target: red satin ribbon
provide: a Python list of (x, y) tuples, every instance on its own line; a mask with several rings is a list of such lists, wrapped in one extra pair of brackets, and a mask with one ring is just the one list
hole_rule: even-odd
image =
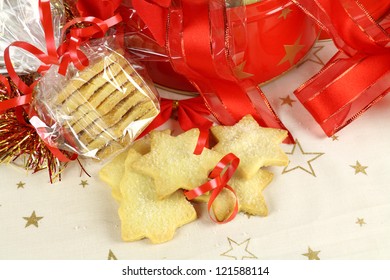
[[(26, 85), (16, 72), (11, 61), (10, 50), (11, 47), (18, 47), (30, 53), (42, 62), (37, 72), (43, 75), (48, 68), (52, 65), (59, 65), (60, 74), (65, 74), (69, 63), (73, 63), (80, 71), (88, 65), (86, 57), (79, 49), (80, 45), (91, 37), (103, 36), (109, 27), (118, 23), (122, 18), (118, 15), (104, 21), (91, 17), (76, 19), (67, 24), (65, 30), (76, 22), (87, 22), (93, 25), (83, 29), (72, 29), (67, 41), (60, 46), (57, 51), (55, 44), (54, 33), (51, 14), (50, 0), (40, 0), (39, 4), (40, 18), (44, 31), (46, 43), (46, 53), (32, 45), (26, 42), (16, 41), (9, 45), (4, 52), (4, 59), (8, 74), (22, 95), (18, 96), (6, 101), (0, 102), (0, 112), (4, 112), (10, 109), (15, 108), (18, 112), (22, 107), (30, 119), (38, 116), (34, 108), (30, 105), (33, 98), (33, 91), (38, 81), (37, 79), (31, 86)], [(48, 132), (39, 127), (35, 127), (38, 134), (46, 145), (59, 160), (65, 162), (71, 161), (77, 158), (76, 153), (69, 156), (63, 153), (55, 146), (47, 140), (45, 134)], [(21, 123), (26, 124), (21, 113), (20, 113), (18, 119)]]
[[(210, 192), (210, 198), (208, 202), (208, 209), (209, 215), (212, 220), (217, 223), (226, 223), (232, 221), (238, 213), (238, 200), (234, 189), (229, 186), (228, 182), (232, 177), (237, 169), (240, 161), (234, 154), (230, 153), (223, 157), (217, 165), (209, 175), (210, 181), (192, 190), (186, 191), (184, 193), (187, 199), (191, 200), (206, 193)], [(216, 220), (211, 213), (212, 205), (217, 197), (224, 188), (232, 192), (235, 197), (235, 204), (230, 215), (225, 220), (221, 221)]]
[(164, 46), (166, 41), (167, 27), (167, 19), (168, 13), (167, 8), (171, 5), (171, 0), (153, 0), (149, 1), (143, 0), (132, 0), (132, 4), (137, 13), (143, 20), (147, 24), (149, 29), (156, 41), (160, 46)]
[(358, 1), (346, 0), (342, 2), (325, 0), (292, 0), (299, 6), (331, 35), (339, 51), (320, 72), (295, 91), (297, 97), (313, 116), (329, 137), (350, 123), (386, 95), (390, 90), (390, 10), (379, 25)]
[[(143, 0), (134, 0), (133, 5), (139, 15), (150, 29), (157, 41), (164, 42), (172, 64), (175, 71), (185, 76), (197, 88), (213, 115), (224, 125), (233, 125), (245, 115), (250, 114), (263, 126), (286, 129), (273, 110), (264, 94), (250, 78), (242, 79), (236, 76), (234, 69), (236, 65), (233, 61), (234, 54), (232, 49), (225, 3), (221, 1), (197, 0), (183, 0), (172, 2), (169, 8), (164, 10), (164, 5), (151, 4)], [(149, 9), (152, 5), (161, 13), (152, 16)], [(289, 134), (289, 141), (294, 142), (293, 137)], [(156, 25), (166, 27), (158, 29)], [(168, 14), (161, 12), (168, 9)], [(156, 0), (155, 3), (162, 3)]]

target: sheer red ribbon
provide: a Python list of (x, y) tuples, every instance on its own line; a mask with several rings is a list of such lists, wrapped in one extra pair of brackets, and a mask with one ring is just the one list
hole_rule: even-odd
[(390, 9), (379, 24), (378, 24), (358, 1), (350, 0), (339, 1), (321, 0), (292, 0), (306, 13), (314, 19), (333, 39), (339, 51), (320, 72), (295, 91), (296, 96), (313, 116), (329, 137), (350, 123), (386, 95), (390, 90)]
[[(184, 193), (187, 199), (191, 200), (197, 197), (210, 192), (210, 198), (208, 202), (208, 209), (209, 215), (212, 220), (217, 223), (226, 223), (232, 221), (238, 213), (238, 200), (234, 189), (229, 186), (228, 182), (232, 177), (237, 169), (240, 161), (234, 154), (230, 153), (223, 157), (217, 165), (209, 175), (210, 181), (192, 190), (186, 191)], [(211, 213), (212, 205), (217, 197), (223, 189), (227, 189), (229, 191), (234, 195), (235, 199), (235, 203), (230, 215), (223, 221), (219, 221), (215, 219)]]
[[(248, 114), (252, 114), (259, 124), (263, 126), (286, 129), (273, 110), (265, 95), (250, 78), (240, 79), (234, 70), (236, 66), (233, 60), (234, 53), (231, 47), (231, 36), (224, 1), (195, 0), (188, 0), (172, 1), (169, 6), (167, 1), (157, 1), (133, 0), (133, 6), (146, 24), (155, 38), (161, 45), (165, 45), (175, 71), (185, 76), (199, 91), (211, 113), (224, 125), (232, 125)], [(289, 141), (293, 143), (293, 138), (289, 135)], [(152, 8), (157, 13), (152, 13)]]
[[(92, 37), (96, 37), (103, 36), (109, 27), (113, 26), (121, 21), (121, 17), (116, 15), (104, 21), (93, 17), (87, 17), (75, 19), (65, 25), (63, 30), (63, 34), (75, 23), (83, 22), (90, 23), (89, 27), (80, 29), (78, 28), (70, 29), (67, 39), (57, 50), (55, 43), (50, 4), (50, 0), (40, 0), (39, 5), (40, 17), (45, 36), (46, 46), (46, 53), (32, 45), (26, 42), (18, 41), (14, 42), (7, 47), (4, 52), (4, 59), (8, 74), (11, 79), (15, 84), (21, 95), (4, 101), (0, 102), (0, 113), (12, 109), (19, 111), (22, 107), (30, 119), (37, 118), (37, 114), (31, 104), (33, 97), (33, 91), (38, 81), (37, 79), (32, 85), (26, 85), (16, 72), (11, 61), (10, 50), (11, 47), (18, 47), (34, 55), (42, 63), (37, 72), (43, 75), (48, 68), (52, 65), (59, 65), (59, 74), (65, 74), (68, 67), (69, 63), (73, 63), (77, 69), (81, 70), (88, 65), (88, 60), (84, 54), (79, 50), (81, 44)], [(38, 134), (42, 139), (46, 145), (59, 160), (65, 162), (76, 159), (77, 155), (74, 154), (69, 157), (62, 152), (46, 140), (45, 133), (41, 128), (35, 127)], [(25, 124), (26, 123), (20, 113), (18, 119)]]

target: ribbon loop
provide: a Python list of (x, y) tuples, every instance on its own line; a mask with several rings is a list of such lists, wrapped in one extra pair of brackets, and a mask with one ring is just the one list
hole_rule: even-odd
[(322, 70), (295, 91), (296, 96), (313, 116), (328, 136), (332, 135), (354, 120), (382, 98), (390, 91), (390, 42), (389, 11), (382, 21), (377, 23), (358, 1), (353, 0), (337, 1), (319, 0), (314, 2), (307, 0), (292, 0), (330, 33), (339, 50)]
[[(234, 189), (227, 185), (229, 181), (232, 177), (237, 169), (240, 161), (238, 157), (231, 153), (229, 153), (223, 157), (209, 175), (210, 180), (197, 188), (184, 192), (185, 196), (190, 200), (207, 193), (211, 191), (210, 196), (208, 203), (208, 209), (209, 215), (212, 220), (217, 223), (226, 223), (234, 219), (238, 212), (238, 199), (235, 193)], [(221, 191), (225, 189), (232, 192), (235, 198), (235, 203), (230, 215), (225, 220), (221, 221), (216, 220), (211, 213), (212, 204), (221, 192)]]
[[(256, 83), (249, 78), (242, 78), (236, 71), (237, 66), (234, 58), (240, 57), (231, 46), (235, 45), (227, 15), (226, 5), (224, 1), (192, 0), (186, 0), (172, 1), (168, 7), (161, 6), (159, 1), (133, 0), (133, 7), (147, 26), (159, 45), (165, 46), (172, 66), (175, 71), (185, 76), (200, 93), (209, 110), (219, 122), (225, 125), (233, 125), (247, 114), (251, 114), (263, 126), (286, 129), (272, 108), (266, 97), (258, 87)], [(293, 137), (289, 134), (289, 141), (294, 142)], [(245, 42), (240, 42), (240, 45), (245, 45)]]

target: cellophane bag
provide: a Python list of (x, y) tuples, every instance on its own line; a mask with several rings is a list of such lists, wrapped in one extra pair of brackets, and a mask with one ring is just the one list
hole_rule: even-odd
[(65, 76), (59, 75), (57, 66), (52, 66), (41, 79), (37, 85), (35, 91), (34, 105), (37, 115), (30, 120), (42, 137), (49, 145), (87, 157), (99, 159), (104, 159), (121, 150), (134, 140), (155, 117), (159, 112), (159, 101), (157, 92), (145, 73), (142, 66), (129, 59), (123, 52), (121, 48), (116, 48), (112, 40), (104, 39), (90, 41), (81, 47), (89, 62), (89, 66), (80, 71), (70, 66)]
[[(23, 41), (29, 43), (43, 51), (46, 50), (44, 31), (40, 19), (39, 0), (0, 0), (0, 74), (7, 75), (3, 54), (5, 49), (12, 43), (16, 41)], [(25, 51), (19, 48), (10, 48), (10, 54), (13, 66), (16, 72), (20, 74), (25, 74), (34, 73), (40, 64), (36, 57)], [(56, 44), (58, 45), (61, 35), (61, 30), (65, 22), (65, 10), (61, 0), (51, 0), (51, 4), (52, 20)]]

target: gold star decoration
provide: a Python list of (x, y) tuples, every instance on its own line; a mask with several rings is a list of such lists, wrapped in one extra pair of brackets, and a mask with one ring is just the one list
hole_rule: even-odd
[(367, 175), (366, 170), (368, 167), (369, 166), (365, 166), (361, 165), (359, 161), (356, 161), (356, 165), (350, 165), (351, 167), (355, 169), (355, 175), (359, 173), (363, 173), (363, 174)]
[(339, 140), (339, 136), (335, 135), (334, 135), (331, 137), (332, 141), (338, 141)]
[(319, 251), (313, 251), (309, 246), (308, 248), (308, 252), (303, 254), (302, 255), (307, 257), (309, 261), (310, 260), (320, 260), (320, 257), (319, 259), (318, 254), (321, 252)]
[(30, 217), (23, 217), (27, 222), (25, 226), (25, 228), (31, 225), (35, 225), (33, 226), (38, 227), (38, 221), (42, 219), (44, 217), (40, 217), (36, 216), (36, 214), (34, 210)]
[(292, 107), (294, 102), (296, 102), (296, 100), (291, 99), (289, 94), (288, 96), (287, 94), (287, 96), (283, 98), (281, 97), (280, 99), (282, 100), (282, 104), (280, 105), (290, 105), (288, 106)]
[(325, 153), (317, 152), (305, 152), (302, 148), (302, 147), (300, 143), (296, 138), (296, 145), (295, 143), (291, 152), (286, 152), (287, 155), (292, 155), (289, 157), (290, 161), (289, 164), (285, 167), (281, 174), (284, 174), (290, 172), (294, 170), (300, 169), (316, 177), (315, 171), (314, 170), (311, 164), (313, 161), (317, 159)]
[(248, 250), (250, 239), (251, 238), (249, 238), (244, 241), (240, 243), (239, 243), (228, 237), (228, 240), (230, 248), (229, 250), (221, 254), (221, 256), (232, 258), (236, 260), (241, 259), (241, 260), (248, 259), (257, 259), (257, 257), (252, 253)]
[(110, 249), (108, 254), (108, 258), (106, 259), (111, 260), (117, 260), (117, 258), (114, 253), (113, 253), (111, 249)]
[(22, 188), (24, 188), (25, 183), (21, 181), (18, 183), (17, 184), (17, 189)]
[(364, 218), (357, 218), (356, 224), (359, 224), (361, 228), (364, 224), (366, 224), (365, 220), (364, 222)]
[(244, 71), (245, 65), (246, 65), (246, 61), (243, 61), (242, 63), (238, 65), (233, 69), (234, 73), (237, 78), (242, 79), (248, 78), (254, 76), (252, 73), (248, 73)]
[(306, 59), (301, 63), (300, 64), (299, 66), (309, 61), (319, 65), (324, 66), (325, 64), (323, 60), (320, 57), (318, 53), (325, 47), (323, 46), (314, 46), (311, 51), (308, 55)]
[(80, 185), (84, 188), (88, 185), (89, 185), (87, 180), (81, 180), (81, 183), (78, 185)]
[(287, 18), (288, 14), (292, 12), (292, 11), (291, 9), (287, 7), (288, 8), (283, 9), (280, 16), (277, 18), (283, 18), (285, 20)]
[(294, 66), (294, 62), (297, 54), (301, 51), (303, 47), (305, 46), (300, 44), (301, 38), (301, 36), (300, 35), (296, 41), (295, 41), (293, 45), (284, 45), (285, 52), (286, 54), (278, 64), (279, 65), (280, 65), (288, 61), (292, 67), (293, 64)]

